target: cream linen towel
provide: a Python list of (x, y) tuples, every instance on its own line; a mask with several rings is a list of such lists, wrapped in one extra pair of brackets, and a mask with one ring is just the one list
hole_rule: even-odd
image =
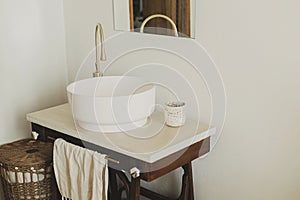
[(53, 163), (55, 175), (58, 187), (60, 192), (63, 197), (74, 200), (107, 200), (108, 179), (108, 175), (107, 160), (105, 159), (105, 155), (100, 154), (96, 152), (82, 148), (78, 146), (71, 144), (61, 139), (57, 139), (54, 144), (53, 155)]

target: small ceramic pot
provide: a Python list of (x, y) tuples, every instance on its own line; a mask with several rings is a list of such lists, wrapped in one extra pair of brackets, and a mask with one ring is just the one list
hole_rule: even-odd
[(184, 125), (186, 119), (185, 108), (186, 104), (185, 102), (181, 102), (177, 101), (179, 102), (169, 102), (165, 104), (165, 124), (171, 127), (178, 127)]

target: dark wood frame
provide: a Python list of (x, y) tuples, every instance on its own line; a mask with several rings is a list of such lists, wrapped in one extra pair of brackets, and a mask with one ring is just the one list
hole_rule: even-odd
[(129, 9), (130, 23), (130, 28), (132, 32), (134, 29), (134, 11), (133, 4), (133, 0), (129, 0)]
[(186, 36), (191, 37), (191, 4), (190, 0), (177, 0), (177, 7), (182, 8), (177, 10), (177, 17), (176, 22), (178, 30), (180, 33), (184, 33)]
[[(54, 130), (32, 123), (32, 130), (40, 134), (38, 139), (45, 141), (52, 142), (57, 138), (61, 138), (71, 143), (108, 155), (113, 158), (120, 161), (120, 164), (116, 164), (112, 162), (109, 162), (109, 178), (110, 182), (109, 187), (109, 198), (113, 200), (120, 199), (120, 195), (124, 192), (126, 193), (129, 200), (139, 200), (140, 194), (154, 200), (170, 200), (170, 199), (140, 186), (140, 181), (142, 180), (150, 182), (178, 168), (183, 168), (184, 172), (182, 179), (182, 187), (180, 195), (177, 199), (180, 200), (193, 200), (194, 198), (193, 180), (192, 169), (192, 161), (197, 158), (209, 152), (210, 148), (210, 137), (207, 138), (157, 161), (153, 163), (149, 163), (105, 148), (79, 139)], [(120, 170), (124, 170), (128, 173), (132, 167), (137, 167), (141, 172), (140, 177), (135, 177), (131, 176), (131, 180), (129, 181), (126, 175)], [(117, 182), (117, 177), (120, 179), (123, 185), (122, 187), (118, 187)]]

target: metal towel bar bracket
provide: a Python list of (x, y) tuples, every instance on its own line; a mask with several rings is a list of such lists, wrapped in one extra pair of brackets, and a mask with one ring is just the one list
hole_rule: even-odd
[(39, 134), (37, 132), (33, 131), (32, 132), (31, 134), (33, 139), (36, 140), (38, 139)]

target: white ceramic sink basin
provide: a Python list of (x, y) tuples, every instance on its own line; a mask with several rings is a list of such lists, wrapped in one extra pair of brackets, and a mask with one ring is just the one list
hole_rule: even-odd
[(146, 82), (145, 80), (136, 77), (122, 76), (105, 76), (103, 77), (86, 79), (74, 82), (67, 87), (69, 102), (72, 106), (73, 116), (79, 126), (90, 131), (101, 132), (116, 132), (132, 130), (142, 126), (146, 124), (148, 118), (154, 110), (155, 104), (155, 86)]

